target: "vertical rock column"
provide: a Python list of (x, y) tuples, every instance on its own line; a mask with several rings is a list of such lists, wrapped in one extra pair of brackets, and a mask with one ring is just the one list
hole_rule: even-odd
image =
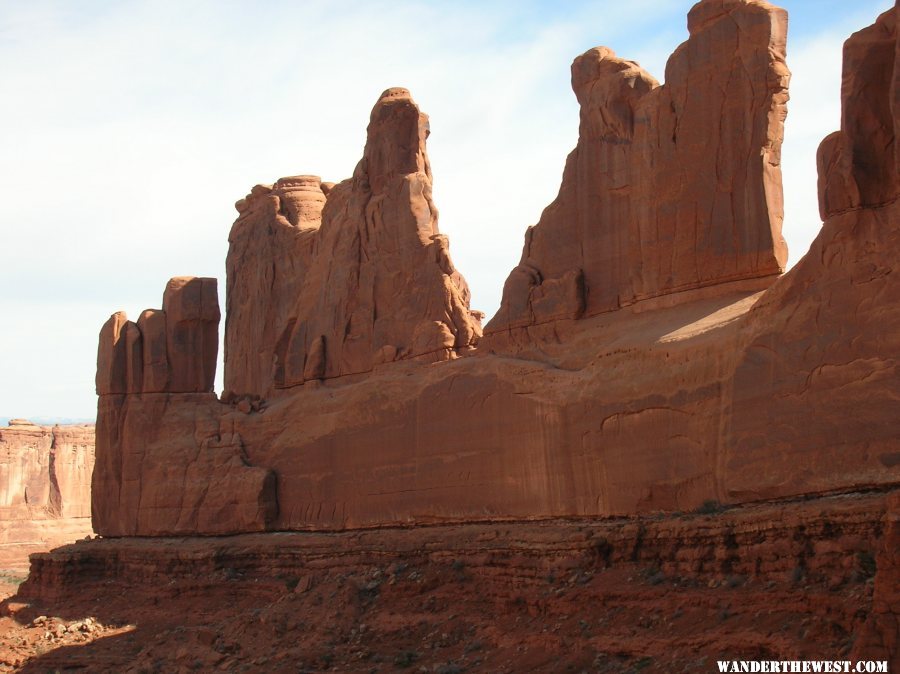
[(688, 14), (689, 39), (677, 48), (667, 63), (665, 85), (661, 85), (635, 62), (619, 58), (608, 47), (593, 48), (572, 63), (572, 86), (580, 105), (579, 141), (567, 160), (558, 196), (526, 232), (522, 258), (506, 280), (500, 310), (485, 328), (487, 348), (501, 346), (509, 330), (611, 311), (644, 299), (737, 280), (772, 279), (783, 271), (788, 255), (781, 231), (783, 217), (780, 154), (790, 74), (785, 63), (786, 12), (760, 0), (700, 0)]
[(95, 468), (92, 480), (92, 517), (95, 530), (105, 536), (196, 534), (219, 534), (264, 530), (277, 514), (276, 479), (271, 470), (248, 465), (241, 436), (219, 427), (224, 410), (213, 393), (218, 342), (219, 310), (215, 278), (175, 277), (168, 282), (164, 293), (162, 310), (145, 310), (136, 324), (120, 312), (113, 314), (101, 330), (98, 352), (97, 391), (99, 395)]
[(216, 363), (218, 351), (218, 327), (220, 316), (215, 278), (175, 277), (168, 282), (163, 299), (163, 312), (166, 318), (166, 345), (170, 371), (167, 391), (172, 392), (213, 392)]
[[(844, 43), (841, 104), (841, 129), (823, 139), (818, 155), (820, 209), (824, 222), (807, 255), (753, 307), (746, 320), (746, 332), (753, 335), (737, 362), (731, 385), (730, 412), (723, 427), (723, 497), (730, 500), (777, 497), (789, 491), (796, 493), (826, 492), (852, 485), (888, 484), (897, 481), (900, 389), (900, 332), (894, 326), (900, 325), (900, 278), (896, 272), (900, 251), (900, 174), (896, 161), (898, 105), (899, 101), (897, 7), (882, 14), (874, 24), (855, 33)], [(815, 423), (796, 423), (813, 418)]]
[(882, 206), (896, 199), (900, 191), (900, 116), (900, 49), (897, 38), (897, 8), (881, 15), (876, 23), (852, 35), (845, 43), (843, 53), (842, 104), (841, 130), (831, 134), (822, 141), (817, 155), (820, 213), (823, 220), (851, 209)]
[(227, 274), (225, 340), (225, 390), (231, 393), (269, 398), (277, 382), (283, 381), (283, 348), (279, 350), (278, 338), (293, 326), (295, 319), (294, 306), (303, 286), (311, 260), (329, 184), (322, 184), (318, 177), (306, 175), (278, 179), (274, 186), (258, 185), (235, 205), (239, 214), (229, 234), (229, 248), (226, 264)]
[(280, 386), (288, 387), (311, 380), (368, 372), (378, 364), (409, 358), (444, 361), (475, 345), (481, 334), (480, 314), (469, 309), (469, 288), (450, 260), (447, 238), (439, 233), (437, 209), (432, 199), (432, 174), (425, 146), (430, 124), (405, 88), (386, 89), (372, 110), (364, 153), (352, 177), (330, 189), (300, 293), (292, 310), (292, 320), (278, 341), (285, 353), (279, 357)]
[(168, 282), (164, 295), (162, 310), (144, 310), (137, 323), (128, 320), (125, 312), (117, 312), (111, 315), (100, 331), (97, 361), (96, 388), (98, 395), (137, 393), (207, 393), (213, 391), (218, 344), (218, 324), (220, 317), (215, 278), (175, 277)]

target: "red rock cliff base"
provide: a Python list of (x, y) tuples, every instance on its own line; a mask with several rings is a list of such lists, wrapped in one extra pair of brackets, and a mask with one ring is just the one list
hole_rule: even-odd
[(15, 600), (5, 602), (0, 620), (0, 663), (22, 663), (23, 672), (86, 670), (126, 672), (176, 671), (503, 672), (713, 672), (716, 659), (888, 659), (897, 668), (897, 606), (900, 493), (851, 495), (744, 507), (713, 513), (602, 521), (586, 520), (472, 524), (337, 533), (267, 533), (231, 537), (91, 540), (35, 556), (31, 575)]

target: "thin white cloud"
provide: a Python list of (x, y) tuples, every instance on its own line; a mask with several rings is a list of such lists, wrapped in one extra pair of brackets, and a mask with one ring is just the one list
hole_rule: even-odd
[[(490, 313), (497, 308), (503, 281), (520, 256), (523, 231), (556, 195), (565, 158), (577, 137), (577, 106), (568, 84), (570, 60), (589, 47), (602, 43), (639, 62), (661, 81), (667, 55), (686, 35), (684, 16), (690, 5), (660, 0), (570, 3), (564, 13), (544, 2), (457, 3), (453, 7), (410, 1), (342, 3), (339, 13), (326, 3), (177, 1), (6, 3), (0, 11), (0, 61), (14, 66), (0, 70), (4, 104), (0, 111), (0, 230), (0, 315), (6, 316), (0, 336), (0, 413), (91, 416), (94, 404), (92, 384), (97, 330), (112, 311), (125, 308), (132, 317), (145, 307), (158, 306), (168, 277), (186, 274), (217, 276), (224, 306), (224, 261), (234, 204), (253, 184), (296, 173), (316, 173), (331, 181), (349, 177), (361, 153), (369, 111), (381, 90), (406, 85), (432, 119), (430, 146), (442, 230), (450, 235), (454, 259), (473, 287), (473, 305)], [(846, 23), (790, 52), (794, 78), (785, 157), (787, 234), (802, 221), (806, 238), (816, 226), (814, 149), (838, 102), (832, 80), (841, 60), (835, 46), (849, 32)], [(793, 259), (809, 243), (790, 241)], [(873, 12), (850, 29), (872, 21)]]

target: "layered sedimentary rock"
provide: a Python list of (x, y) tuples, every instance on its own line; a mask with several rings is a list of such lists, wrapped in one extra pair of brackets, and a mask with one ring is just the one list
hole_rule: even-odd
[[(690, 39), (676, 50), (666, 66), (666, 83), (662, 86), (636, 63), (618, 57), (608, 48), (593, 48), (576, 59), (572, 66), (572, 86), (581, 107), (578, 144), (567, 160), (558, 197), (545, 210), (538, 224), (527, 230), (521, 261), (506, 280), (500, 311), (485, 328), (487, 335), (555, 320), (610, 311), (650, 297), (737, 280), (768, 278), (769, 282), (784, 269), (788, 253), (780, 231), (783, 218), (780, 159), (789, 75), (785, 62), (786, 12), (762, 1), (728, 0), (697, 3), (688, 16)], [(504, 348), (503, 335), (485, 340), (490, 348)]]
[[(227, 262), (227, 302), (225, 336), (225, 390), (266, 396), (272, 392), (276, 376), (276, 353), (284, 354), (284, 345), (279, 350), (279, 339), (297, 319), (292, 310), (304, 284), (312, 258), (326, 198), (325, 193), (330, 186), (314, 175), (279, 179), (274, 186), (258, 185), (235, 205), (240, 215), (231, 229)], [(283, 361), (276, 378), (283, 381)]]
[(236, 206), (241, 214), (231, 230), (228, 263), (228, 313), (226, 325), (226, 389), (234, 394), (270, 397), (276, 388), (370, 371), (378, 364), (409, 358), (444, 360), (474, 346), (481, 334), (480, 314), (469, 309), (469, 288), (450, 260), (447, 239), (438, 232), (438, 213), (431, 197), (431, 169), (425, 149), (429, 121), (404, 88), (385, 90), (372, 111), (364, 154), (352, 178), (337, 185), (322, 185), (314, 175), (280, 179), (273, 188), (258, 186)]
[(874, 583), (874, 593), (872, 609), (859, 638), (855, 640), (852, 655), (858, 659), (869, 658), (877, 658), (889, 661), (891, 670), (896, 670), (900, 665), (900, 493), (895, 492), (887, 501), (887, 510), (883, 519), (883, 537), (881, 546), (872, 560), (872, 566), (878, 571)]
[[(254, 534), (212, 539), (97, 539), (36, 556), (12, 619), (0, 616), (0, 666), (33, 658), (27, 671), (86, 668), (224, 671), (248, 668), (275, 672), (335, 670), (345, 672), (368, 671), (385, 662), (437, 672), (718, 672), (714, 660), (890, 660), (890, 653), (862, 644), (867, 620), (897, 595), (897, 571), (882, 564), (881, 551), (897, 543), (882, 526), (886, 496), (871, 493), (736, 508), (706, 515), (686, 514), (625, 520), (561, 520), (545, 522), (481, 523), (358, 532)], [(88, 616), (100, 630), (77, 630)], [(50, 623), (29, 624), (40, 615), (51, 616)], [(59, 622), (76, 629), (56, 632)]]
[(0, 427), (0, 569), (20, 568), (27, 564), (27, 553), (49, 549), (54, 545), (72, 541), (92, 533), (90, 518), (90, 488), (94, 459), (94, 425), (72, 425), (40, 426), (25, 420), (13, 419), (8, 427)]
[[(249, 465), (240, 436), (221, 424), (215, 415), (196, 415), (186, 435), (170, 436), (166, 418), (170, 408), (189, 407), (194, 401), (216, 402), (212, 392), (216, 364), (219, 312), (215, 279), (179, 277), (169, 280), (164, 293), (162, 310), (144, 310), (137, 323), (129, 321), (123, 312), (114, 313), (101, 330), (98, 351), (97, 392), (99, 396), (97, 432), (98, 458), (92, 486), (92, 515), (95, 526), (108, 533), (131, 534), (156, 531), (225, 533), (260, 529), (273, 518), (277, 508), (274, 477), (270, 470)], [(166, 453), (148, 451), (147, 435), (165, 439)]]
[[(581, 139), (568, 164), (560, 195), (528, 237), (537, 272), (514, 270), (493, 333), (475, 349), (478, 323), (436, 228), (424, 142), (427, 123), (405, 90), (388, 90), (373, 110), (364, 157), (352, 178), (329, 189), (307, 175), (256, 188), (240, 206), (229, 257), (227, 396), (169, 391), (102, 395), (98, 413), (98, 466), (94, 478), (94, 523), (103, 535), (234, 532), (267, 529), (332, 529), (432, 522), (616, 515), (695, 508), (706, 501), (729, 503), (886, 487), (900, 483), (899, 395), (900, 289), (893, 269), (900, 252), (895, 144), (897, 39), (895, 9), (847, 41), (842, 127), (820, 150), (823, 228), (809, 254), (782, 278), (778, 154), (787, 83), (783, 11), (756, 0), (701, 0), (689, 14), (690, 39), (674, 53), (662, 88), (634, 65), (601, 48), (576, 59), (572, 75), (582, 108)], [(119, 317), (102, 331), (98, 382), (119, 381), (117, 391), (135, 391), (126, 373), (149, 361), (134, 358), (138, 338)]]
[(13, 419), (8, 427), (0, 428), (0, 443), (2, 479), (0, 494), (0, 520), (28, 518), (42, 519), (48, 517), (90, 517), (90, 478), (94, 461), (94, 426), (90, 425), (39, 426), (26, 420)]
[(176, 277), (169, 280), (164, 293), (162, 310), (144, 310), (136, 323), (128, 320), (124, 312), (113, 313), (101, 329), (97, 360), (96, 390), (98, 395), (133, 393), (188, 392), (212, 392), (218, 349), (218, 324), (220, 317), (215, 278)]

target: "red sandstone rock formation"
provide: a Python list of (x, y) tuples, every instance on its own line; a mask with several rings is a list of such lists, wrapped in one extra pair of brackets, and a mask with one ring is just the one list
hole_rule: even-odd
[(801, 262), (765, 294), (746, 317), (746, 332), (752, 336), (737, 364), (731, 384), (730, 423), (726, 428), (724, 466), (731, 475), (728, 497), (745, 499), (780, 493), (786, 484), (803, 484), (811, 491), (837, 488), (832, 473), (848, 487), (897, 480), (900, 467), (900, 418), (893, 412), (900, 392), (897, 355), (900, 351), (900, 290), (894, 270), (900, 253), (900, 164), (894, 150), (900, 88), (900, 71), (894, 72), (895, 58), (899, 58), (896, 8), (883, 14), (874, 25), (855, 34), (845, 43), (842, 94), (842, 129), (824, 139), (819, 150), (820, 209), (825, 220), (822, 230)]
[[(115, 315), (102, 331), (98, 372), (98, 465), (94, 478), (94, 522), (103, 535), (234, 532), (266, 529), (334, 529), (424, 522), (610, 515), (694, 508), (708, 500), (735, 503), (892, 485), (900, 482), (897, 354), (900, 350), (900, 287), (892, 270), (900, 254), (894, 133), (898, 90), (891, 53), (898, 53), (894, 9), (847, 42), (842, 130), (825, 141), (820, 157), (824, 228), (807, 256), (782, 278), (778, 154), (787, 83), (783, 11), (753, 0), (701, 0), (688, 17), (691, 37), (673, 56), (662, 88), (634, 65), (598, 48), (577, 59), (572, 76), (582, 107), (581, 139), (567, 166), (559, 198), (532, 232), (527, 257), (538, 262), (513, 273), (487, 346), (472, 354), (478, 331), (464, 288), (436, 231), (424, 141), (427, 123), (404, 90), (388, 90), (374, 109), (364, 156), (352, 179), (325, 190), (314, 177), (286, 179), (239, 202), (229, 258), (226, 382), (232, 392), (219, 401), (210, 394), (167, 389), (152, 394), (134, 384), (142, 339)], [(430, 366), (419, 361), (470, 355)], [(715, 127), (712, 150), (700, 141)]]
[(469, 310), (469, 289), (450, 261), (447, 238), (437, 231), (437, 210), (431, 198), (431, 169), (424, 146), (429, 130), (428, 117), (421, 113), (406, 89), (396, 88), (385, 91), (372, 110), (364, 154), (351, 179), (335, 186), (328, 194), (317, 249), (293, 313), (297, 317), (284, 343), (284, 379), (276, 384), (289, 387), (311, 379), (322, 379), (370, 371), (377, 364), (405, 358), (444, 360), (474, 345), (481, 333), (480, 316)]
[[(678, 48), (668, 62), (663, 87), (635, 63), (619, 58), (608, 48), (589, 49), (572, 64), (572, 87), (582, 108), (578, 144), (567, 160), (558, 198), (546, 208), (538, 225), (527, 229), (522, 259), (506, 281), (500, 310), (486, 327), (487, 336), (520, 327), (615, 310), (646, 298), (742, 279), (766, 278), (763, 287), (783, 270), (788, 254), (780, 232), (783, 218), (780, 161), (789, 72), (784, 62), (787, 13), (763, 1), (729, 0), (697, 3), (688, 15), (689, 40)], [(505, 335), (485, 340), (488, 348), (503, 348)]]
[(20, 419), (13, 419), (8, 427), (0, 427), (0, 569), (23, 568), (27, 563), (28, 553), (45, 550), (92, 533), (90, 518), (90, 488), (94, 457), (94, 429), (93, 425), (39, 426)]
[(439, 234), (436, 208), (431, 197), (431, 171), (425, 147), (429, 122), (404, 88), (385, 90), (372, 111), (364, 154), (351, 179), (322, 189), (318, 177), (304, 176), (280, 179), (273, 188), (258, 186), (237, 206), (240, 213), (229, 238), (225, 381), (228, 392), (270, 397), (276, 388), (371, 371), (375, 365), (408, 358), (442, 361), (474, 346), (480, 336), (480, 314), (469, 309), (469, 287), (450, 261), (447, 238)]
[(96, 387), (98, 395), (133, 393), (188, 392), (212, 392), (218, 348), (218, 322), (220, 317), (216, 289), (216, 280), (210, 278), (176, 277), (169, 280), (164, 293), (162, 310), (144, 310), (137, 323), (129, 322), (124, 312), (115, 312), (101, 329), (97, 361)]
[(859, 638), (855, 640), (851, 657), (856, 660), (869, 659), (881, 659), (889, 661), (889, 671), (897, 671), (900, 667), (900, 492), (896, 492), (887, 499), (887, 508), (883, 523), (883, 535), (880, 547), (876, 555), (867, 558), (876, 571), (872, 609), (868, 616), (867, 623)]
[(225, 334), (225, 390), (266, 396), (271, 393), (276, 379), (284, 381), (283, 362), (276, 374), (276, 352), (284, 353), (284, 344), (278, 349), (278, 340), (297, 321), (292, 311), (306, 279), (322, 218), (326, 189), (315, 175), (279, 179), (273, 187), (258, 185), (236, 205), (239, 215), (229, 235), (230, 244), (227, 261), (227, 304)]
[[(113, 314), (101, 330), (98, 352), (97, 392), (100, 397), (98, 404), (97, 444), (100, 449), (93, 480), (92, 513), (94, 524), (106, 533), (119, 535), (162, 532), (220, 534), (264, 528), (277, 511), (274, 476), (269, 470), (248, 465), (241, 437), (219, 423), (213, 414), (192, 416), (187, 435), (169, 435), (174, 425), (166, 423), (172, 407), (190, 409), (191, 401), (216, 402), (212, 389), (216, 362), (219, 313), (215, 279), (182, 277), (169, 280), (163, 298), (163, 310), (144, 310), (137, 323), (129, 322), (123, 311)], [(148, 452), (150, 435), (166, 443), (166, 452)]]
[[(888, 660), (891, 654), (860, 644), (866, 619), (897, 594), (896, 568), (872, 564), (874, 551), (897, 541), (882, 525), (886, 495), (870, 493), (735, 508), (711, 514), (632, 519), (491, 523), (331, 533), (251, 534), (225, 538), (97, 539), (36, 556), (31, 574), (6, 618), (0, 609), (0, 666), (28, 663), (25, 672), (65, 669), (234, 671), (341, 671), (398, 670), (409, 661), (432, 672), (714, 672), (716, 660)], [(78, 629), (87, 616), (98, 630)]]
[[(507, 288), (506, 314), (517, 300), (525, 315), (542, 319), (505, 327), (488, 338), (489, 349), (473, 350), (448, 307), (468, 312), (462, 281), (450, 269), (445, 244), (427, 237), (434, 210), (427, 197), (422, 118), (404, 92), (378, 102), (365, 157), (352, 180), (331, 189), (314, 177), (283, 178), (272, 188), (258, 186), (238, 208), (240, 215), (231, 233), (227, 381), (232, 392), (219, 401), (210, 392), (216, 312), (208, 283), (171, 283), (164, 312), (144, 312), (136, 325), (115, 314), (102, 330), (98, 357), (98, 464), (94, 475), (94, 520), (106, 536), (376, 527), (373, 531), (241, 536), (221, 539), (97, 539), (36, 557), (19, 599), (0, 612), (0, 665), (234, 668), (247, 665), (279, 672), (299, 665), (352, 670), (362, 662), (416, 663), (440, 672), (472, 667), (494, 671), (636, 668), (652, 673), (708, 669), (712, 658), (886, 660), (899, 668), (900, 289), (893, 266), (900, 255), (900, 63), (895, 8), (846, 42), (842, 129), (824, 140), (819, 153), (821, 210), (826, 223), (809, 253), (792, 271), (771, 283), (781, 261), (777, 240), (777, 133), (771, 145), (717, 146), (725, 187), (700, 195), (686, 181), (660, 186), (659, 201), (631, 203), (616, 171), (671, 161), (670, 152), (696, 159), (683, 134), (642, 147), (634, 139), (657, 127), (635, 115), (632, 144), (621, 143), (622, 156), (651, 152), (645, 161), (616, 157), (617, 146), (584, 120), (620, 130), (634, 112), (678, 91), (674, 76), (659, 88), (632, 65), (602, 50), (581, 57), (574, 69), (592, 85), (582, 90), (583, 135), (555, 206), (566, 205), (578, 226), (544, 215), (563, 252), (582, 242), (584, 263)], [(725, 112), (747, 104), (746, 129), (768, 133), (780, 123), (782, 13), (754, 0), (702, 0), (690, 13), (691, 38), (671, 63), (691, 63), (687, 77), (696, 106), (705, 82), (728, 83), (721, 94)], [(604, 227), (633, 208), (645, 215), (723, 199), (746, 209), (732, 222), (710, 221), (707, 236), (736, 248), (711, 255), (641, 237), (639, 266), (629, 249), (596, 282), (589, 266), (622, 241)], [(774, 79), (752, 82), (753, 106), (729, 58), (705, 60), (730, 35), (748, 72), (768, 72)], [(658, 513), (696, 508), (705, 501), (766, 502), (725, 509), (706, 502), (708, 514)], [(439, 335), (437, 356), (467, 355), (433, 365), (415, 358)], [(594, 171), (602, 189), (588, 200), (578, 181)], [(591, 308), (612, 287), (625, 307)], [(386, 528), (383, 525), (459, 521), (459, 526)], [(100, 618), (85, 635), (84, 616)], [(380, 324), (384, 305), (398, 312)], [(694, 66), (712, 70), (692, 80)], [(767, 34), (772, 51), (758, 49)]]
[[(92, 485), (92, 515), (95, 529), (106, 535), (154, 535), (162, 533), (185, 534), (189, 533), (220, 534), (264, 529), (274, 518), (277, 508), (274, 476), (270, 470), (249, 463), (241, 436), (222, 424), (215, 413), (218, 406), (214, 394), (155, 393), (128, 395), (102, 395), (98, 404), (97, 446), (98, 454)], [(189, 420), (183, 417), (183, 410), (192, 410)], [(157, 442), (165, 445), (163, 452)]]
[(881, 16), (875, 24), (854, 34), (845, 44), (843, 53), (844, 71), (842, 86), (842, 129), (830, 135), (822, 142), (818, 152), (820, 212), (823, 220), (859, 208), (876, 208), (894, 202), (898, 195), (898, 167), (900, 163), (900, 149), (895, 141), (900, 131), (900, 53), (897, 49), (897, 25), (896, 10), (890, 10)]

